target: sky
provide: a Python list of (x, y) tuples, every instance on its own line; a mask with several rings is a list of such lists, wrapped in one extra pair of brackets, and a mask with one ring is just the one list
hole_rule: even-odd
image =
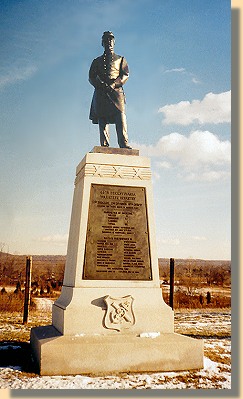
[[(76, 167), (86, 153), (99, 143), (98, 127), (89, 121), (89, 111), (93, 88), (88, 81), (88, 72), (92, 60), (102, 54), (101, 37), (104, 31), (111, 30), (115, 36), (115, 52), (126, 57), (129, 67), (130, 75), (125, 87), (129, 142), (140, 151), (140, 155), (150, 157), (151, 163), (158, 257), (171, 258), (231, 259), (231, 178), (230, 174), (231, 146), (231, 6), (230, 0), (54, 0), (30, 1), (1, 0), (0, 7), (0, 134), (0, 248), (11, 253), (31, 255), (40, 254), (66, 254)], [(111, 146), (117, 147), (115, 126), (111, 124)]]

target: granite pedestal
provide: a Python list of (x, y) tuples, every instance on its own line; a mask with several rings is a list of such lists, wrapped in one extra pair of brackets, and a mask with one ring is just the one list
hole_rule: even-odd
[(170, 307), (164, 302), (160, 288), (154, 217), (150, 162), (148, 158), (141, 157), (136, 150), (95, 147), (92, 152), (88, 153), (77, 167), (64, 280), (61, 295), (53, 305), (52, 326), (36, 327), (31, 330), (31, 347), (41, 375), (96, 374), (127, 372), (169, 371), (178, 370), (199, 369), (203, 367), (203, 341), (179, 335), (174, 333), (174, 315)]

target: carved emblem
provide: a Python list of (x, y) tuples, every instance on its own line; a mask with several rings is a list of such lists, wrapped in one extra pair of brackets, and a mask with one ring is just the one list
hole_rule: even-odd
[(121, 298), (113, 298), (107, 295), (104, 299), (107, 305), (107, 308), (105, 318), (105, 326), (110, 329), (114, 329), (120, 331), (124, 329), (130, 328), (135, 323), (135, 319), (132, 307), (133, 303), (133, 296), (129, 295)]

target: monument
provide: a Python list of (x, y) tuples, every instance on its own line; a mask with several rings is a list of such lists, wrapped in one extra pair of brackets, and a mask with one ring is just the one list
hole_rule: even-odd
[[(109, 110), (98, 118), (100, 132), (101, 144), (85, 155), (77, 167), (64, 278), (61, 294), (53, 306), (52, 315), (52, 325), (31, 328), (31, 346), (33, 355), (41, 375), (100, 374), (126, 372), (149, 372), (185, 370), (203, 368), (203, 341), (180, 335), (174, 333), (174, 317), (172, 309), (164, 302), (160, 285), (156, 241), (150, 161), (147, 157), (139, 156), (139, 151), (129, 146), (124, 116), (124, 110), (117, 110), (113, 102), (108, 106)], [(107, 132), (107, 122), (117, 124), (118, 141), (120, 148), (110, 148)], [(97, 112), (97, 87), (92, 105)], [(112, 41), (113, 34), (105, 32), (108, 42)], [(128, 67), (118, 68), (122, 75), (124, 69), (128, 75)], [(120, 90), (119, 75), (112, 84), (115, 89), (116, 79)], [(117, 66), (122, 62), (121, 58), (116, 58)], [(101, 75), (101, 80), (107, 84), (105, 77)], [(103, 94), (108, 97), (106, 89)]]

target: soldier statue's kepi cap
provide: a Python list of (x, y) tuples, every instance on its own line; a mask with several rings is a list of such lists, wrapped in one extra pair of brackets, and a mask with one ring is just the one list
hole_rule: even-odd
[(107, 37), (113, 37), (114, 39), (114, 34), (110, 31), (106, 31), (103, 33), (102, 40), (106, 38)]

